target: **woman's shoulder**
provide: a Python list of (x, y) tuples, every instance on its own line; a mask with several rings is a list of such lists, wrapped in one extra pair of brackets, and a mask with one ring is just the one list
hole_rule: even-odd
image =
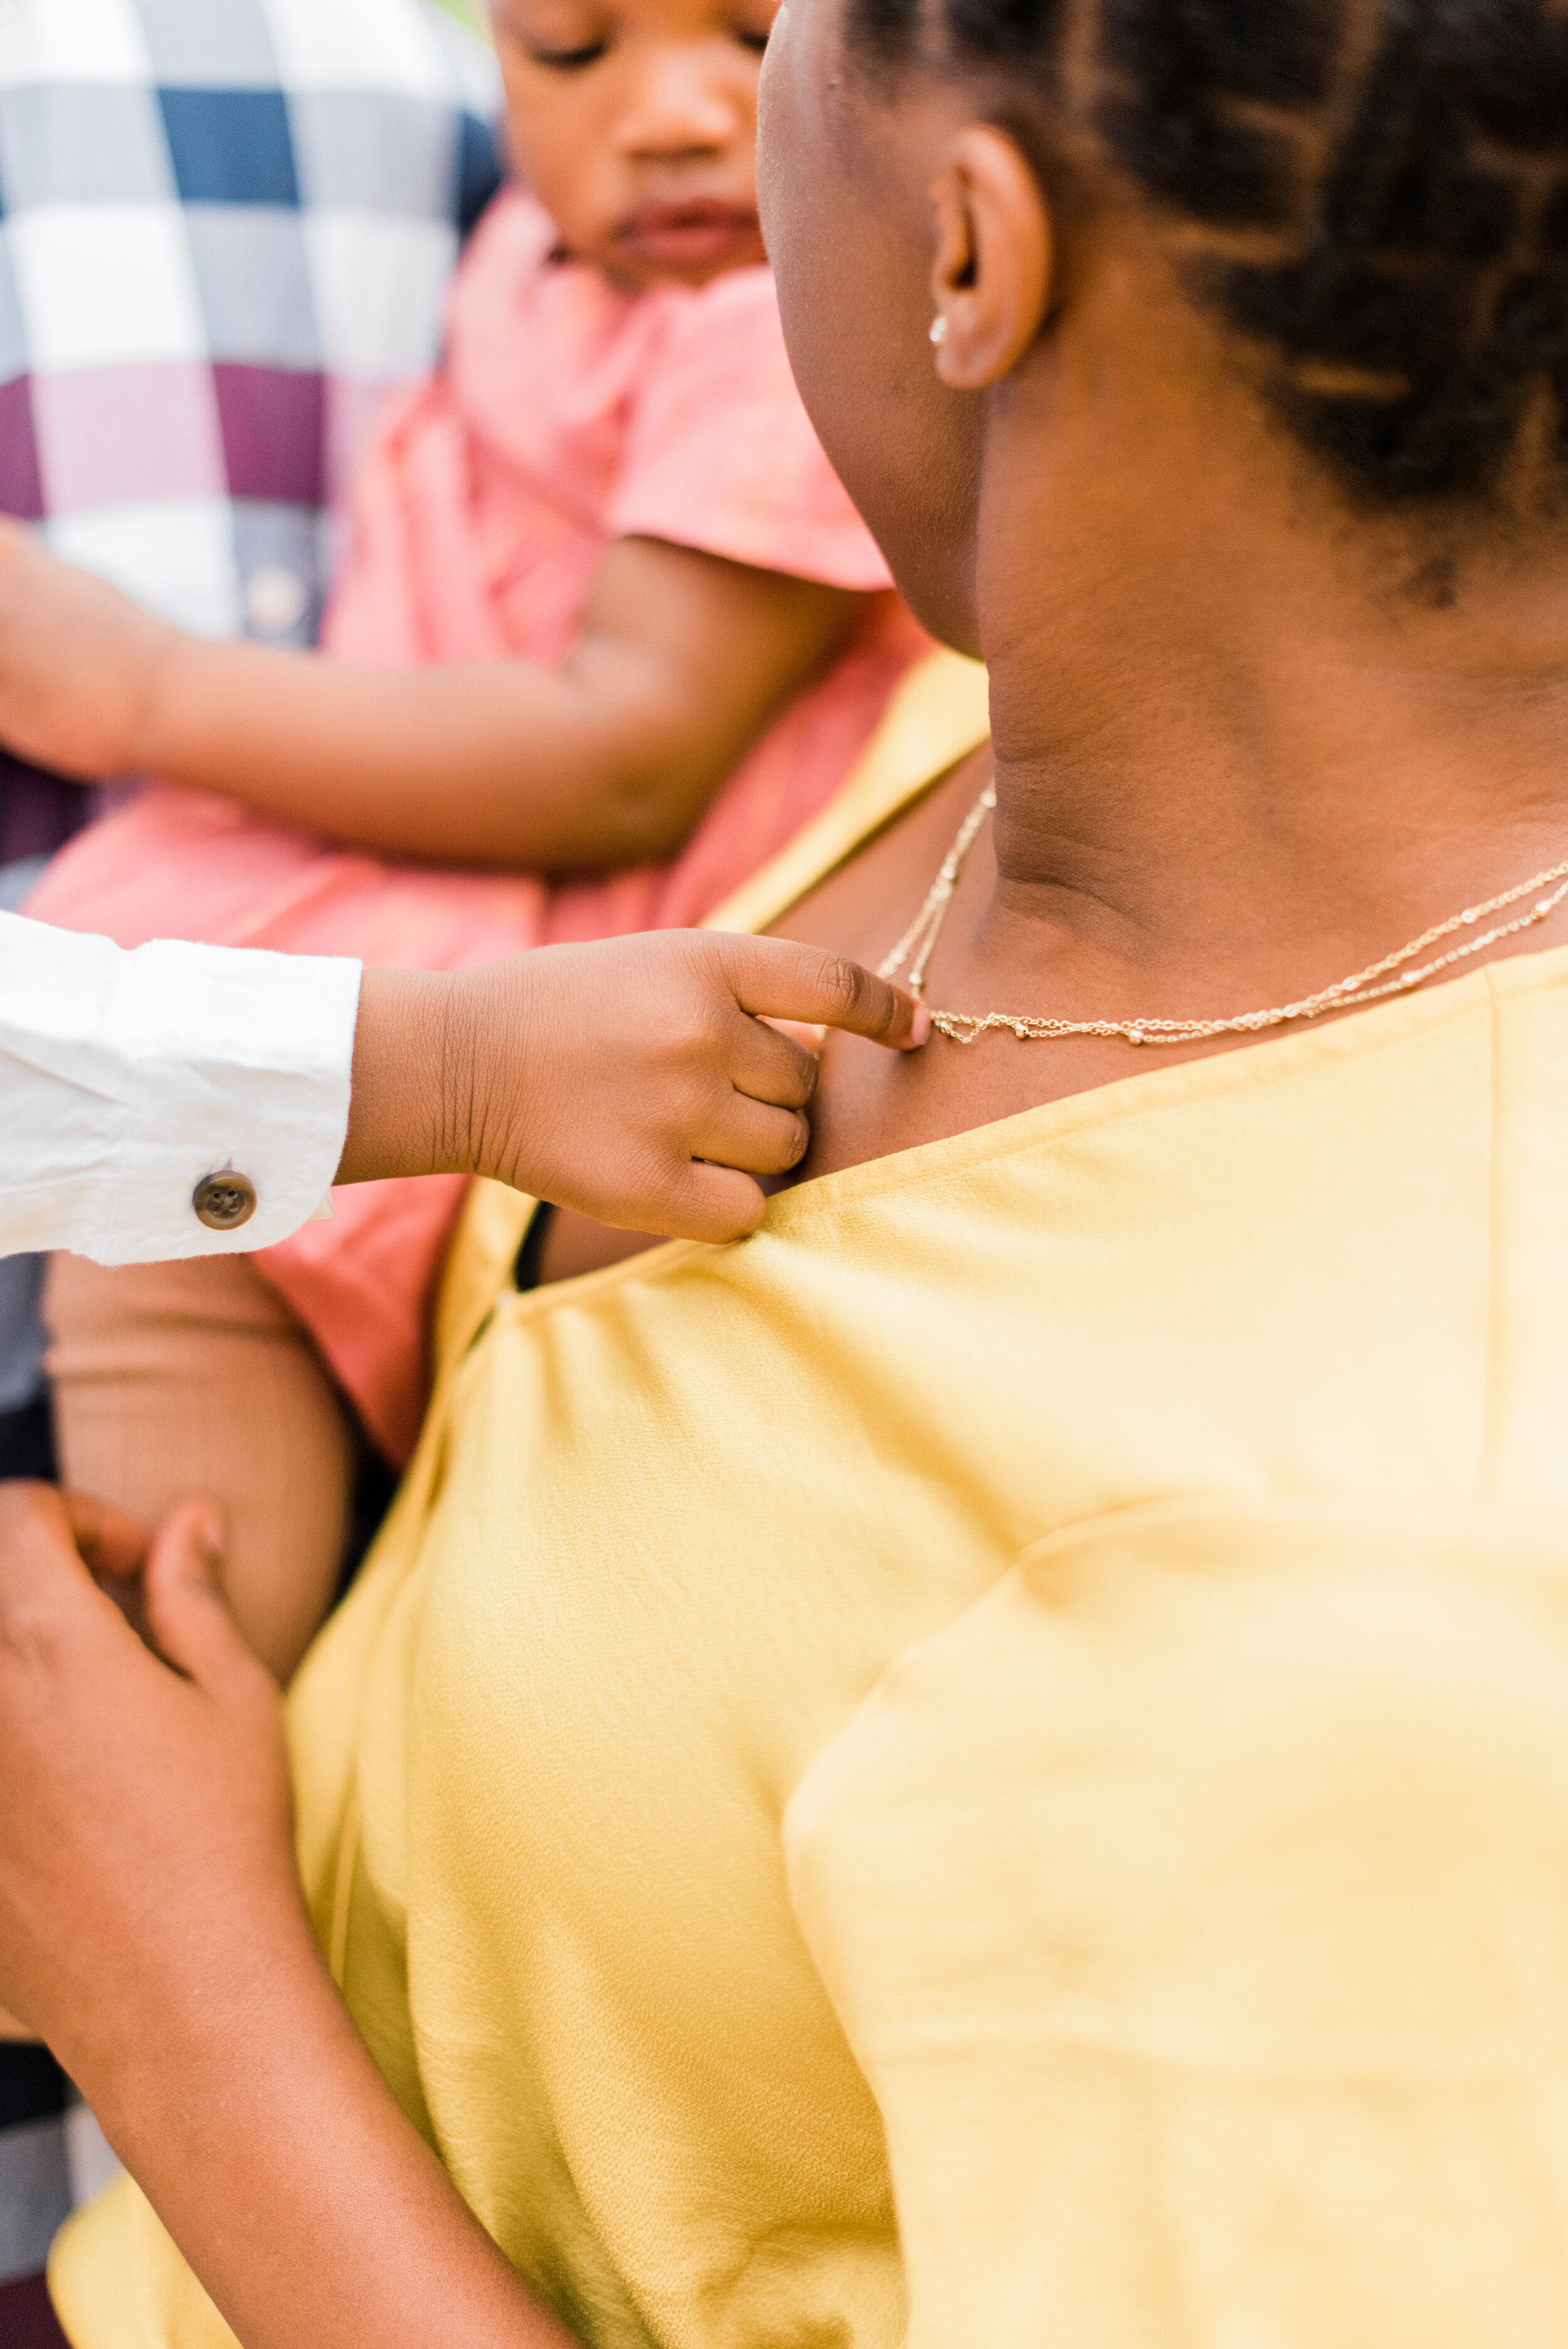
[[(1436, 2139), (1466, 2147), (1468, 2179), (1547, 2176), (1532, 2116), (1551, 2068), (1542, 2006), (1517, 1984), (1553, 1981), (1560, 1934), (1544, 1857), (1563, 1836), (1568, 1655), (1561, 1604), (1568, 1523), (1560, 1512), (1359, 1495), (1192, 1492), (1092, 1516), (1032, 1545), (979, 1600), (895, 1660), (799, 1784), (785, 1816), (795, 1912), (885, 2118), (921, 2338), (1001, 2338), (1021, 2305), (1040, 2339), (1093, 2308), (1168, 2313), (1170, 2335), (1218, 2343), (1236, 2312), (1277, 2308), (1279, 2244), (1299, 2225), (1292, 2304), (1307, 2312), (1300, 2340), (1344, 2339), (1342, 2276), (1383, 2271), (1374, 2241), (1395, 2180), (1421, 2176)], [(1363, 2337), (1392, 2338), (1413, 2294), (1434, 2314), (1453, 2281), (1436, 2253), (1376, 2292), (1386, 2317)], [(1069, 2284), (1039, 2251), (1044, 2207), (1077, 2228)], [(1107, 2223), (1107, 2147), (1134, 2147), (1119, 2223)], [(1474, 2082), (1501, 2074), (1527, 2086), (1482, 2114)], [(1171, 2230), (1146, 2254), (1140, 2212), (1176, 2213)], [(1367, 2127), (1367, 2080), (1379, 2082), (1377, 2127)]]

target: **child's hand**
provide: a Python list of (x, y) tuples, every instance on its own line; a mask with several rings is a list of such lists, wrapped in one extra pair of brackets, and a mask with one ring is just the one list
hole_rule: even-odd
[(814, 1054), (767, 1019), (843, 1028), (897, 1050), (924, 1042), (928, 1016), (908, 996), (840, 956), (790, 941), (682, 930), (545, 949), (456, 976), (367, 971), (362, 997), (349, 1131), (339, 1181), (452, 1168), (481, 1173), (617, 1227), (719, 1242), (754, 1230), (767, 1204), (754, 1175), (786, 1173), (802, 1158), (810, 1137), (804, 1112), (817, 1080)]
[(156, 620), (103, 580), (53, 558), (19, 524), (0, 521), (0, 742), (34, 763), (86, 780), (131, 771), (142, 766), (160, 669), (170, 649), (181, 642), (178, 632)]

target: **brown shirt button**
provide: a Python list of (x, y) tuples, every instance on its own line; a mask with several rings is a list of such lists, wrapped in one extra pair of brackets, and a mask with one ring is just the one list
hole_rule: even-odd
[(253, 1184), (246, 1175), (227, 1168), (207, 1177), (196, 1186), (191, 1201), (197, 1217), (205, 1226), (219, 1231), (235, 1230), (249, 1221), (257, 1208), (257, 1194)]

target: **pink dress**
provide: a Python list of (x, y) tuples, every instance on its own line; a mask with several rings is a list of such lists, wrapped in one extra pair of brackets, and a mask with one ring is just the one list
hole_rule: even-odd
[[(500, 198), (475, 239), (451, 293), (447, 357), (438, 377), (392, 407), (369, 450), (359, 485), (353, 545), (328, 617), (325, 649), (345, 660), (384, 666), (469, 662), (511, 654), (557, 662), (573, 644), (597, 564), (616, 538), (643, 534), (872, 595), (864, 623), (835, 666), (780, 716), (720, 791), (686, 845), (668, 864), (566, 881), (403, 866), (266, 822), (230, 800), (152, 787), (67, 847), (28, 902), (30, 915), (131, 945), (160, 936), (359, 957), (371, 965), (461, 968), (537, 945), (694, 923), (782, 845), (830, 795), (867, 740), (901, 675), (929, 644), (892, 591), (884, 563), (819, 447), (789, 375), (770, 274), (760, 267), (727, 274), (697, 291), (672, 285), (628, 296), (591, 269), (554, 259), (552, 225), (533, 201), (514, 191)], [(456, 1176), (355, 1186), (335, 1193), (333, 1216), (254, 1259), (309, 1328), (379, 1444), (399, 1462), (410, 1452), (425, 1402), (428, 1305), (465, 1183)]]

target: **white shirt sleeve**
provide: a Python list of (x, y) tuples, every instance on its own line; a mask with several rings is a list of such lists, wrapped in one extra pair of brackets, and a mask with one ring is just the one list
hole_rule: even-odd
[[(253, 1251), (284, 1238), (322, 1208), (346, 1139), (360, 963), (160, 941), (126, 951), (108, 940), (0, 913), (0, 1255), (62, 1247), (108, 1264)], [(210, 1230), (196, 1217), (192, 1194), (204, 1178), (225, 1169), (248, 1176), (259, 1202), (250, 1222), (232, 1231)]]

